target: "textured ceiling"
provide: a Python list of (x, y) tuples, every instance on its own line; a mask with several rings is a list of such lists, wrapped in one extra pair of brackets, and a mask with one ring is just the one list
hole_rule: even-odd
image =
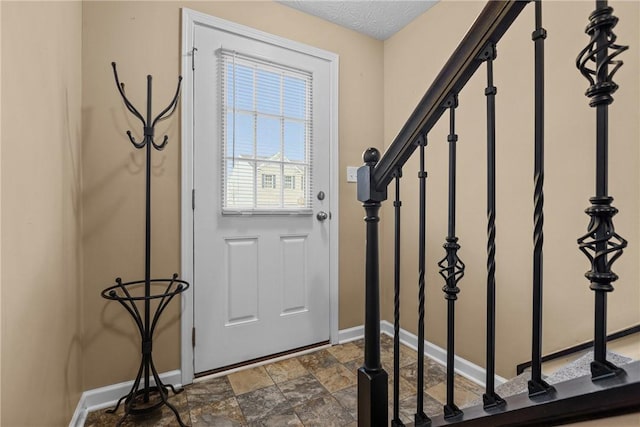
[(280, 0), (279, 2), (285, 5), (367, 35), (380, 40), (385, 40), (401, 29), (436, 3), (439, 0), (372, 0), (368, 1), (352, 0), (333, 1), (321, 0)]

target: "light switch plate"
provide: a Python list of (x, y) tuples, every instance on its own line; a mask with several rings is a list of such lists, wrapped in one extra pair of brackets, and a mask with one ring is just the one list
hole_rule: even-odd
[(347, 166), (347, 182), (352, 183), (356, 183), (357, 181), (357, 173), (358, 167), (351, 166)]

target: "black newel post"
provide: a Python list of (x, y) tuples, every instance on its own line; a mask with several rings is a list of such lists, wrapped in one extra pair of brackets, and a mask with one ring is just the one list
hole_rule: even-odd
[(386, 426), (388, 420), (387, 388), (388, 376), (382, 367), (380, 359), (380, 311), (379, 272), (378, 215), (381, 204), (387, 197), (386, 187), (381, 190), (377, 189), (373, 177), (373, 171), (380, 158), (380, 152), (374, 148), (368, 148), (363, 155), (365, 165), (359, 168), (357, 186), (358, 200), (362, 202), (365, 209), (366, 235), (365, 308), (365, 350), (364, 365), (358, 370), (358, 427)]
[(613, 9), (607, 6), (607, 0), (597, 0), (596, 9), (591, 15), (585, 31), (590, 37), (590, 42), (579, 54), (575, 64), (590, 84), (585, 94), (590, 100), (589, 105), (596, 109), (596, 195), (590, 198), (591, 206), (584, 211), (591, 217), (587, 233), (578, 239), (579, 248), (588, 257), (592, 268), (584, 274), (590, 282), (590, 289), (595, 292), (594, 340), (594, 360), (590, 366), (593, 380), (613, 376), (623, 371), (606, 360), (606, 347), (607, 293), (614, 290), (612, 283), (619, 278), (610, 268), (627, 245), (627, 241), (615, 232), (612, 219), (618, 210), (612, 206), (613, 198), (608, 195), (608, 107), (613, 101), (612, 94), (619, 88), (612, 78), (622, 64), (616, 57), (629, 47), (616, 44), (616, 36), (612, 31), (619, 19), (613, 15)]

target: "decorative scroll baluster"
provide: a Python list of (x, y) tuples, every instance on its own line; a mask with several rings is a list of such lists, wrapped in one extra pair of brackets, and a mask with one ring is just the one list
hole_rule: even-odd
[(399, 397), (400, 341), (399, 337), (400, 327), (400, 245), (401, 217), (400, 180), (402, 176), (402, 170), (398, 169), (394, 175), (395, 181), (395, 198), (394, 202), (395, 224), (394, 255), (394, 373), (393, 396), (393, 418), (391, 424), (392, 427), (400, 427), (404, 426), (399, 415)]
[(415, 427), (431, 426), (431, 421), (424, 411), (424, 404), (423, 400), (424, 388), (424, 339), (425, 333), (424, 328), (425, 306), (425, 262), (426, 255), (425, 251), (426, 243), (426, 183), (427, 173), (425, 170), (425, 157), (424, 153), (427, 142), (427, 135), (425, 134), (418, 139), (417, 143), (420, 148), (420, 169), (418, 176), (420, 182), (419, 195), (419, 246), (418, 250), (419, 274), (418, 282), (419, 286), (418, 295), (419, 312), (418, 327), (418, 331), (417, 396), (417, 408), (415, 416)]
[(591, 217), (587, 233), (578, 239), (579, 248), (588, 257), (592, 268), (584, 276), (590, 281), (590, 289), (595, 292), (594, 360), (591, 365), (592, 379), (596, 380), (618, 374), (623, 370), (606, 360), (606, 333), (607, 293), (614, 290), (612, 283), (619, 278), (611, 269), (612, 265), (622, 254), (623, 250), (627, 245), (627, 241), (615, 232), (612, 219), (618, 210), (612, 206), (613, 198), (608, 195), (608, 105), (613, 102), (612, 94), (619, 88), (612, 78), (623, 63), (615, 58), (629, 47), (616, 44), (616, 35), (612, 32), (619, 19), (613, 15), (613, 9), (607, 6), (607, 0), (596, 0), (596, 9), (590, 16), (585, 32), (590, 36), (590, 42), (579, 54), (575, 64), (591, 85), (584, 94), (591, 99), (589, 105), (596, 108), (597, 121), (596, 126), (596, 195), (590, 199), (591, 205), (584, 211)]
[(544, 216), (543, 212), (544, 196), (543, 192), (544, 174), (544, 41), (547, 35), (546, 31), (542, 26), (542, 5), (541, 0), (536, 0), (535, 7), (535, 29), (531, 36), (534, 43), (535, 67), (535, 119), (534, 132), (535, 136), (534, 161), (534, 229), (533, 278), (532, 363), (531, 378), (528, 382), (529, 395), (534, 396), (550, 392), (555, 389), (542, 379), (542, 324), (543, 280), (543, 230)]
[(456, 147), (458, 136), (455, 132), (455, 109), (458, 105), (457, 95), (451, 95), (443, 106), (450, 109), (450, 132), (448, 136), (449, 148), (449, 195), (448, 218), (448, 235), (443, 246), (446, 252), (445, 256), (437, 265), (442, 268), (439, 273), (446, 280), (443, 289), (447, 303), (447, 372), (446, 376), (447, 400), (444, 410), (445, 418), (452, 418), (462, 415), (462, 411), (454, 404), (455, 330), (455, 301), (460, 290), (457, 285), (464, 275), (465, 266), (456, 253), (460, 247), (455, 231), (456, 209)]
[(485, 92), (487, 99), (487, 217), (488, 221), (487, 234), (487, 323), (486, 350), (486, 391), (483, 397), (484, 407), (489, 408), (504, 405), (504, 400), (495, 393), (495, 269), (495, 194), (496, 190), (495, 181), (495, 96), (498, 90), (493, 84), (493, 62), (497, 55), (495, 43), (489, 42), (478, 58), (487, 62), (487, 85)]
[(365, 350), (364, 365), (358, 371), (358, 423), (359, 427), (386, 426), (388, 421), (388, 388), (388, 375), (382, 367), (380, 357), (380, 306), (379, 283), (379, 254), (378, 235), (379, 211), (382, 201), (386, 200), (387, 194), (386, 185), (382, 191), (377, 189), (373, 177), (373, 170), (380, 158), (380, 152), (374, 148), (368, 148), (363, 155), (364, 165), (358, 169), (357, 192), (359, 201), (363, 202), (366, 214), (365, 218), (366, 226), (366, 259), (365, 282)]

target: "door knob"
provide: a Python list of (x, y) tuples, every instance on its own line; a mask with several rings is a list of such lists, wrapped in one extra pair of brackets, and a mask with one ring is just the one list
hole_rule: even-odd
[(316, 217), (320, 222), (327, 220), (329, 216), (326, 212), (322, 211), (321, 211), (317, 213)]

